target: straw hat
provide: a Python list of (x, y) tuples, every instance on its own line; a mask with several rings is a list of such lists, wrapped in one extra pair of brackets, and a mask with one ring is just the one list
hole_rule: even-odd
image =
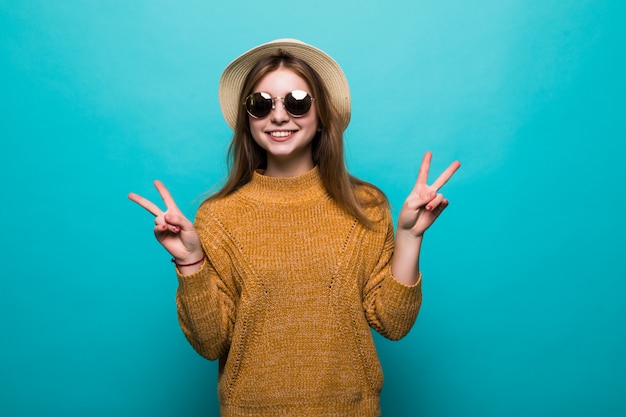
[(218, 91), (218, 95), (223, 115), (230, 127), (234, 130), (238, 111), (242, 103), (239, 102), (239, 96), (245, 79), (251, 70), (261, 58), (277, 54), (281, 50), (305, 61), (315, 70), (324, 84), (330, 96), (330, 100), (340, 115), (342, 124), (342, 131), (346, 128), (350, 120), (351, 111), (349, 87), (345, 75), (337, 62), (323, 51), (296, 39), (278, 39), (258, 46), (244, 53), (229, 64), (224, 71), (221, 77)]

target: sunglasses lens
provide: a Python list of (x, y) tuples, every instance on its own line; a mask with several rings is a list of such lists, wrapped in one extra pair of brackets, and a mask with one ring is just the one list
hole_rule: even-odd
[(300, 90), (296, 90), (288, 94), (287, 94), (284, 100), (285, 109), (291, 114), (295, 116), (301, 116), (305, 114), (309, 111), (311, 107), (312, 99), (305, 91)]
[(251, 116), (258, 118), (262, 118), (266, 116), (271, 112), (273, 104), (271, 96), (269, 94), (262, 92), (258, 92), (248, 96), (245, 103), (246, 109)]
[[(287, 112), (296, 117), (302, 116), (310, 110), (313, 99), (307, 92), (300, 90), (294, 90), (286, 95), (282, 101)], [(270, 94), (263, 92), (258, 92), (250, 95), (246, 98), (245, 105), (247, 111), (252, 117), (259, 118), (264, 118), (270, 113), (273, 108), (273, 100)]]

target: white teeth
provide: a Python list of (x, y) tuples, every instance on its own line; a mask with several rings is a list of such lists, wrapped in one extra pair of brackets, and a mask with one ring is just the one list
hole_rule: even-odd
[(294, 133), (292, 132), (294, 131), (271, 131), (273, 132), (269, 132), (269, 133), (271, 136), (281, 138), (286, 137)]

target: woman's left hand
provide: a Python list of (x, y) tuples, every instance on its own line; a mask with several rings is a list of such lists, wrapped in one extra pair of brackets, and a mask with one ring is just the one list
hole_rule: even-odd
[(426, 183), (433, 153), (427, 151), (423, 158), (415, 186), (406, 199), (399, 215), (398, 222), (398, 232), (404, 231), (408, 232), (415, 237), (421, 237), (426, 230), (432, 225), (437, 218), (448, 205), (448, 200), (438, 191), (452, 176), (460, 166), (460, 162), (456, 161), (449, 165), (430, 186)]

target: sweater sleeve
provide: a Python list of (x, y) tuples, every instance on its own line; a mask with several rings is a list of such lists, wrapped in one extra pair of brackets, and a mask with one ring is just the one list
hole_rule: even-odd
[(383, 336), (392, 340), (398, 340), (408, 334), (416, 319), (421, 306), (422, 296), (420, 275), (416, 284), (409, 286), (402, 284), (393, 277), (391, 271), (391, 261), (394, 245), (394, 231), (390, 213), (388, 211), (383, 218), (387, 229), (382, 233), (381, 239), (384, 243), (372, 246), (380, 248), (373, 253), (374, 264), (364, 286), (364, 309), (366, 317), (370, 326)]
[(202, 356), (210, 360), (214, 360), (226, 354), (230, 346), (235, 319), (235, 296), (222, 279), (218, 275), (208, 259), (199, 271), (190, 275), (182, 275), (177, 271), (179, 285), (176, 295), (176, 301), (180, 326), (185, 336), (194, 349)]

